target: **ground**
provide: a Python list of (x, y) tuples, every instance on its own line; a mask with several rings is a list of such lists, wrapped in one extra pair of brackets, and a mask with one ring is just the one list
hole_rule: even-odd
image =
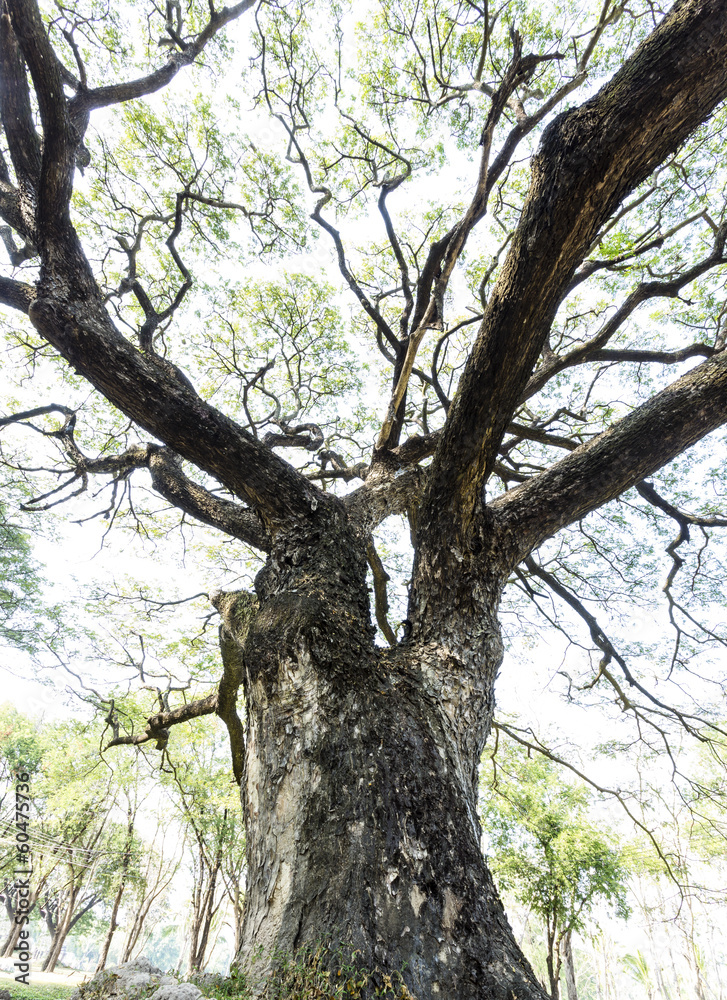
[(58, 966), (58, 971), (51, 973), (41, 972), (40, 963), (33, 963), (29, 986), (16, 982), (11, 974), (0, 971), (0, 989), (8, 989), (14, 1000), (68, 1000), (79, 984), (88, 979), (88, 974)]

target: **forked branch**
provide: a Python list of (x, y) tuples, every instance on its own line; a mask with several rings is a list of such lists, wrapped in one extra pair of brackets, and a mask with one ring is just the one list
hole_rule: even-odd
[[(431, 470), (430, 491), (422, 516), (426, 532), (431, 525), (432, 543), (443, 534), (443, 516), (451, 520), (453, 489), (459, 518), (465, 531), (479, 508), (482, 489), (495, 463), (502, 438), (547, 340), (553, 319), (575, 272), (600, 229), (627, 195), (679, 146), (727, 95), (727, 20), (721, 0), (688, 0), (676, 5), (609, 83), (585, 104), (558, 117), (545, 131), (539, 152), (532, 161), (532, 182), (518, 227), (488, 303), (483, 322), (458, 387)], [(699, 91), (699, 99), (691, 102), (685, 95)]]

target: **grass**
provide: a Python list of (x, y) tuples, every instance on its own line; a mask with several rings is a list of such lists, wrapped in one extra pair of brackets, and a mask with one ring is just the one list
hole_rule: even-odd
[(73, 993), (77, 989), (76, 985), (45, 983), (35, 983), (31, 980), (28, 986), (18, 983), (11, 979), (7, 980), (0, 976), (0, 989), (7, 989), (10, 993), (13, 1000), (68, 1000)]

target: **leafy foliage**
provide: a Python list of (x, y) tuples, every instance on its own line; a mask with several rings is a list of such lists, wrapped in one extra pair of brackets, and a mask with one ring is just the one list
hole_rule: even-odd
[(490, 866), (500, 889), (524, 904), (543, 921), (546, 931), (551, 989), (556, 997), (563, 944), (573, 932), (584, 930), (593, 918), (593, 910), (605, 904), (624, 920), (629, 915), (628, 894), (629, 863), (627, 854), (607, 829), (595, 823), (589, 816), (590, 796), (587, 786), (564, 781), (559, 769), (544, 757), (531, 759), (519, 748), (507, 745), (490, 758), (492, 773), (489, 781), (483, 780), (482, 815)]
[(36, 651), (42, 640), (41, 630), (45, 612), (42, 596), (42, 578), (40, 566), (34, 559), (28, 536), (12, 521), (4, 507), (0, 505), (0, 642), (22, 648), (30, 652)]

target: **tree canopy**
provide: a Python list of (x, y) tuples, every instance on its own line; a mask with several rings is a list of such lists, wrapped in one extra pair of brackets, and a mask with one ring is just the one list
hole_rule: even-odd
[[(261, 886), (250, 888), (243, 937), (286, 949), (312, 937), (319, 905), (341, 928), (370, 926), (348, 913), (304, 850), (315, 821), (333, 837), (339, 805), (353, 845), (360, 820), (371, 833), (369, 867), (400, 874), (379, 880), (390, 940), (410, 930), (448, 940), (449, 958), (411, 965), (412, 986), (464, 997), (485, 966), (489, 983), (499, 960), (521, 969), (507, 988), (533, 998), (539, 989), (512, 949), (477, 852), (476, 769), (494, 714), (494, 683), (508, 637), (550, 623), (587, 651), (559, 674), (564, 698), (600, 706), (615, 723), (611, 753), (640, 739), (669, 757), (685, 795), (697, 787), (675, 758), (682, 735), (707, 742), (720, 760), (724, 749), (724, 555), (718, 531), (727, 525), (722, 445), (727, 418), (725, 132), (727, 16), (720, 0), (680, 0), (668, 9), (640, 0), (548, 4), (375, 0), (361, 8), (334, 0), (248, 0), (223, 8), (197, 1), (122, 5), (2, 0), (0, 217), (8, 264), (0, 285), (12, 378), (2, 428), (4, 461), (34, 490), (29, 509), (67, 508), (133, 531), (153, 548), (191, 521), (213, 528), (228, 546), (202, 535), (199, 553), (224, 589), (210, 595), (220, 617), (221, 668), (205, 651), (186, 669), (179, 644), (153, 665), (140, 630), (117, 659), (156, 698), (145, 721), (129, 720), (97, 683), (86, 692), (108, 718), (108, 744), (167, 747), (173, 725), (216, 712), (226, 723), (246, 810), (248, 864), (255, 860)], [(361, 951), (385, 969), (418, 955), (373, 944), (382, 923)], [(299, 833), (286, 882), (277, 825)], [(510, 727), (525, 744), (544, 749), (530, 720)], [(432, 818), (439, 808), (450, 816), (445, 851)], [(421, 857), (404, 846), (413, 827), (430, 846)], [(373, 747), (385, 747), (389, 755), (366, 783)], [(475, 959), (477, 933), (501, 942)], [(391, 903), (404, 883), (413, 917)], [(345, 880), (367, 856), (352, 845)], [(255, 567), (254, 594), (233, 592)], [(289, 905), (307, 898), (300, 931)], [(436, 878), (423, 872), (435, 853), (444, 866)], [(470, 913), (473, 925), (455, 932), (455, 914)], [(349, 732), (348, 750), (337, 744), (336, 726)], [(145, 592), (147, 613), (165, 600)], [(640, 628), (623, 624), (636, 607)]]

